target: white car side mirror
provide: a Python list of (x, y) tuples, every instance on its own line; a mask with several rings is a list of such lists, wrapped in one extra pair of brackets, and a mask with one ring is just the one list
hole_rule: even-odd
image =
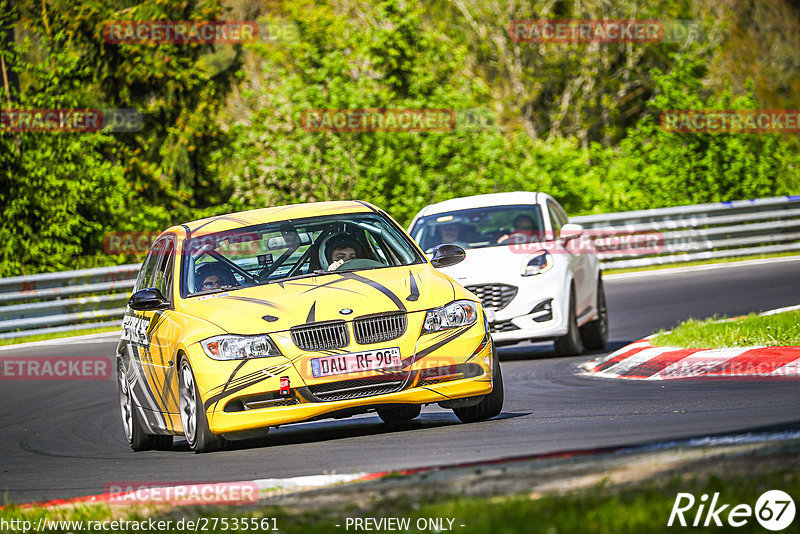
[(578, 224), (568, 223), (563, 225), (560, 231), (560, 238), (568, 241), (577, 238), (581, 236), (584, 230), (582, 226)]

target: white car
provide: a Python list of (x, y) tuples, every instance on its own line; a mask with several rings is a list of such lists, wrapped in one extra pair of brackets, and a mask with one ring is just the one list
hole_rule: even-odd
[(413, 220), (408, 231), (427, 254), (434, 255), (442, 244), (456, 245), (466, 250), (466, 260), (453, 266), (440, 267), (441, 271), (477, 295), (483, 301), (493, 339), (498, 346), (527, 340), (542, 341), (553, 340), (556, 353), (563, 356), (580, 354), (584, 349), (599, 350), (605, 347), (607, 339), (607, 311), (599, 262), (595, 254), (581, 250), (585, 230), (579, 225), (570, 223), (562, 207), (548, 194), (531, 192), (515, 192), (480, 195), (453, 199), (424, 207)]

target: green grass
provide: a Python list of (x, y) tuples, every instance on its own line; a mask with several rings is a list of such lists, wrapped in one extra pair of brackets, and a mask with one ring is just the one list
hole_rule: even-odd
[(780, 253), (764, 254), (717, 259), (703, 260), (648, 266), (613, 269), (604, 269), (603, 274), (612, 274), (647, 271), (668, 269), (687, 266), (711, 265), (715, 264), (736, 262), (750, 260), (764, 259), (795, 256), (799, 256), (796, 251), (789, 251)]
[(681, 324), (669, 333), (660, 333), (650, 341), (653, 345), (692, 348), (712, 348), (741, 347), (762, 345), (771, 346), (800, 346), (800, 310), (762, 316), (751, 314), (745, 317), (731, 320), (716, 317), (703, 320), (689, 320)]
[[(702, 494), (712, 495), (719, 491), (718, 505), (731, 505), (719, 517), (724, 523), (731, 508), (740, 503), (753, 507), (761, 494), (767, 490), (779, 489), (793, 496), (800, 496), (800, 475), (796, 466), (778, 462), (776, 467), (751, 474), (676, 476), (663, 480), (650, 480), (630, 486), (610, 486), (603, 484), (575, 493), (537, 498), (527, 494), (504, 497), (485, 497), (475, 498), (428, 495), (406, 498), (395, 498), (367, 503), (354, 503), (334, 512), (301, 508), (290, 511), (279, 507), (182, 509), (152, 514), (155, 520), (172, 520), (172, 527), (161, 532), (178, 532), (174, 525), (179, 518), (251, 518), (275, 517), (279, 531), (288, 534), (298, 534), (357, 531), (352, 526), (346, 530), (346, 517), (397, 517), (410, 519), (411, 528), (407, 532), (421, 532), (416, 528), (417, 520), (436, 518), (453, 519), (452, 532), (465, 534), (496, 533), (645, 533), (692, 531), (691, 524)], [(111, 517), (112, 511), (107, 505), (97, 506), (80, 506), (73, 509), (57, 511), (8, 507), (0, 511), (0, 519), (27, 519), (35, 524), (40, 518), (102, 521)], [(690, 526), (686, 529), (677, 526), (667, 527), (667, 522), (678, 492), (693, 493), (698, 502), (685, 516)], [(739, 528), (702, 528), (703, 532), (733, 531), (738, 532), (766, 532), (753, 517), (749, 517), (747, 525)], [(147, 516), (146, 510), (129, 516), (116, 511), (114, 519), (140, 519)], [(787, 531), (796, 532), (797, 518)], [(219, 527), (208, 532), (226, 532)]]
[(34, 335), (8, 339), (0, 339), (0, 346), (12, 345), (29, 342), (57, 339), (89, 334), (109, 332), (116, 331), (120, 331), (120, 326), (111, 327), (77, 330), (73, 331)]

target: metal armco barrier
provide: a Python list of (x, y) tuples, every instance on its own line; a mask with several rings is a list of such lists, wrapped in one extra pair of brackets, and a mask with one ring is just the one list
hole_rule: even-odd
[(139, 269), (139, 263), (119, 266), (4, 278), (0, 279), (0, 339), (77, 330), (118, 326)]
[(572, 217), (570, 221), (579, 224), (588, 230), (610, 236), (628, 236), (638, 233), (656, 233), (662, 246), (659, 253), (639, 254), (629, 251), (618, 253), (609, 251), (599, 254), (604, 269), (638, 267), (763, 254), (800, 251), (800, 195), (791, 196), (685, 206), (595, 215)]
[[(655, 233), (660, 239), (660, 253), (615, 252), (609, 249), (599, 254), (605, 269), (635, 267), (793, 251), (800, 251), (800, 196), (791, 196), (572, 217), (571, 222), (581, 224), (589, 234), (600, 233), (604, 236), (623, 236), (639, 233)], [(0, 279), (0, 339), (119, 325), (140, 265), (133, 264), (119, 266), (25, 276)]]

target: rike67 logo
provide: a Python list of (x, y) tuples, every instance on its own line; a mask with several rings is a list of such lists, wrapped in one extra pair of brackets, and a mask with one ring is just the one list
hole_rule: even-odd
[(726, 524), (731, 527), (741, 527), (750, 523), (753, 518), (764, 528), (771, 531), (782, 531), (791, 525), (795, 517), (796, 511), (795, 504), (791, 496), (780, 490), (768, 490), (760, 496), (753, 507), (747, 504), (733, 504), (720, 502), (720, 493), (714, 493), (709, 500), (709, 495), (703, 494), (698, 500), (692, 493), (678, 493), (674, 503), (667, 523), (668, 527), (676, 526), (707, 527), (711, 526), (722, 527)]

